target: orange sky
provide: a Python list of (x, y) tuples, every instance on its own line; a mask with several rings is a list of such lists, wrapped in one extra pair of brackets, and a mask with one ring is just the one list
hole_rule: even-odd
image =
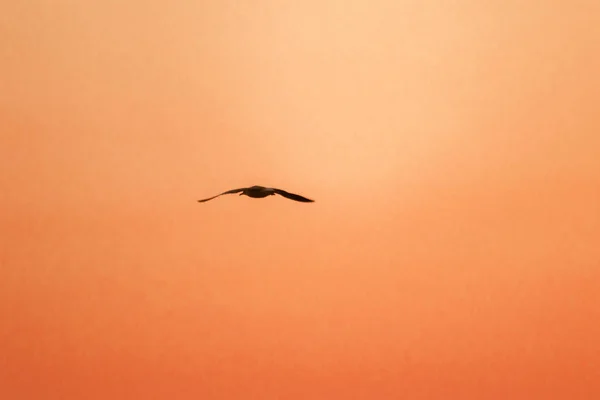
[[(88, 2), (38, 0), (0, 4), (0, 399), (586, 399), (600, 398), (600, 77), (600, 4), (596, 1), (347, 1), (116, 1)], [(194, 201), (228, 189), (253, 184), (278, 186), (317, 200), (309, 205), (274, 197), (258, 200), (232, 195), (202, 205)]]

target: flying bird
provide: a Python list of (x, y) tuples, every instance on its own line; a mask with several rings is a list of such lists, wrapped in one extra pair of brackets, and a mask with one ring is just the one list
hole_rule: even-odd
[(273, 195), (278, 194), (286, 198), (297, 201), (302, 202), (313, 202), (315, 201), (296, 194), (290, 193), (280, 189), (260, 186), (252, 186), (245, 188), (233, 189), (222, 193), (215, 196), (200, 200), (197, 202), (205, 202), (209, 200), (213, 199), (222, 195), (228, 194), (241, 193), (238, 195), (245, 195), (249, 197), (256, 198), (262, 198)]

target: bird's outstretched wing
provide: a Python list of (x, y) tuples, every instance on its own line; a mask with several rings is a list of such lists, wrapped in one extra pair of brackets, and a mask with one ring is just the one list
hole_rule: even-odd
[(273, 191), (278, 194), (289, 199), (301, 202), (314, 202), (314, 200), (309, 199), (302, 196), (284, 191), (285, 190), (277, 189), (273, 188)]
[(247, 188), (240, 188), (238, 189), (233, 189), (222, 193), (205, 199), (199, 200), (197, 201), (200, 202), (205, 202), (225, 194), (232, 194), (241, 192)]

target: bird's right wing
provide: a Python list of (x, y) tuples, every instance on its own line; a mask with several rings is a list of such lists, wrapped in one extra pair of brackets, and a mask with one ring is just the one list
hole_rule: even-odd
[(314, 202), (314, 200), (292, 193), (290, 193), (280, 189), (273, 188), (273, 191), (278, 194), (286, 198), (297, 201), (302, 202)]
[(241, 192), (247, 188), (240, 188), (238, 189), (233, 189), (222, 193), (205, 199), (199, 200), (197, 201), (200, 202), (205, 202), (225, 194), (232, 194)]

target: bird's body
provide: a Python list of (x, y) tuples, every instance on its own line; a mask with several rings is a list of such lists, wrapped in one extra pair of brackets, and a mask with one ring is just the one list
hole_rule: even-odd
[(198, 202), (205, 202), (225, 194), (229, 194), (240, 193), (240, 196), (243, 195), (254, 198), (262, 198), (277, 194), (278, 194), (289, 199), (301, 202), (311, 202), (315, 201), (296, 194), (290, 193), (280, 189), (259, 186), (254, 186), (230, 190), (209, 198), (198, 200)]
[(271, 195), (275, 195), (275, 193), (274, 189), (260, 186), (253, 186), (243, 190), (241, 194), (254, 198), (263, 198)]

